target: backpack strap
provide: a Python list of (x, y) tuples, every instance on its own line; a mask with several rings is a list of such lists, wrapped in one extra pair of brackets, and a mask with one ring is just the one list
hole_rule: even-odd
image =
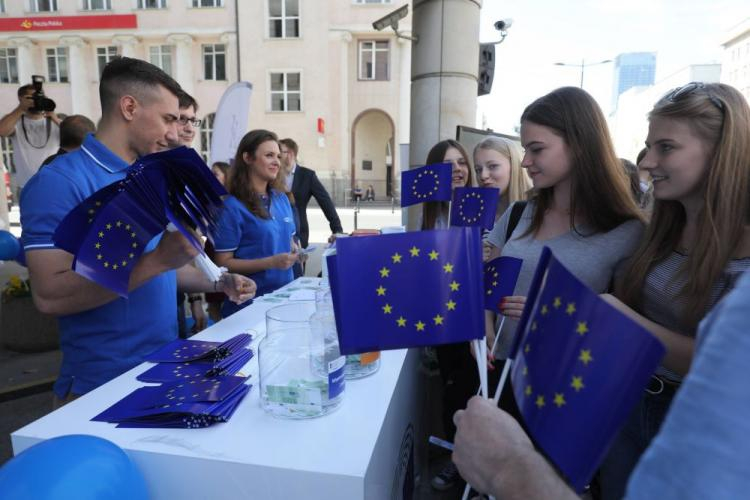
[(506, 232), (505, 242), (507, 242), (511, 237), (520, 220), (527, 203), (526, 201), (520, 201), (513, 204), (509, 218), (508, 224)]

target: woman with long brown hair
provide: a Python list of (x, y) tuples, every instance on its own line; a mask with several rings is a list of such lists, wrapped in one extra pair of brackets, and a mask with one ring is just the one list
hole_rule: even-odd
[[(428, 153), (425, 165), (444, 163), (452, 163), (452, 189), (460, 187), (470, 187), (475, 185), (469, 156), (464, 147), (457, 141), (450, 139), (446, 139), (435, 144)], [(422, 230), (437, 229), (444, 229), (449, 227), (449, 202), (428, 202), (423, 205), (422, 221), (420, 226)]]
[(684, 375), (689, 371), (695, 347), (695, 335), (698, 323), (736, 283), (742, 273), (750, 268), (750, 110), (743, 95), (729, 85), (694, 82), (672, 91), (659, 100), (649, 115), (648, 151), (638, 166), (649, 172), (652, 180), (654, 201), (652, 217), (643, 239), (618, 283), (616, 294), (625, 304), (610, 296), (611, 302), (655, 334), (666, 345), (667, 353), (643, 398), (616, 439), (601, 470), (602, 493), (606, 499), (622, 497), (627, 479), (640, 456), (658, 431)]
[[(231, 195), (225, 202), (224, 211), (220, 219), (215, 240), (216, 263), (234, 272), (251, 277), (258, 286), (257, 297), (275, 290), (293, 280), (292, 266), (299, 260), (292, 238), (295, 233), (294, 215), (282, 181), (279, 176), (280, 164), (280, 150), (277, 137), (274, 133), (266, 130), (254, 130), (247, 133), (241, 141), (230, 174), (227, 187)], [(242, 308), (226, 300), (221, 308), (224, 318)]]

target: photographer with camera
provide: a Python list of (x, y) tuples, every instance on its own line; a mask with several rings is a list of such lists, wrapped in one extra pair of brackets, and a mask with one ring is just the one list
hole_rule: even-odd
[(59, 128), (60, 120), (54, 112), (55, 104), (51, 99), (45, 97), (42, 88), (44, 77), (33, 75), (32, 79), (33, 83), (18, 88), (19, 105), (0, 120), (0, 136), (11, 137), (13, 148), (13, 157), (16, 171), (15, 180), (19, 192), (30, 178), (37, 172), (45, 159), (57, 151), (60, 143), (60, 135)]

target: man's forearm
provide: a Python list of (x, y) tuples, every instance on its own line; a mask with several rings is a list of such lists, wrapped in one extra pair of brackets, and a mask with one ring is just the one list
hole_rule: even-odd
[(187, 293), (200, 292), (216, 292), (216, 282), (213, 282), (208, 279), (205, 274), (191, 264), (189, 264), (177, 269), (177, 286), (179, 291)]
[(494, 497), (509, 500), (544, 499), (549, 500), (579, 500), (579, 498), (567, 484), (561, 479), (557, 473), (547, 462), (544, 457), (533, 449), (529, 449), (514, 456), (512, 460), (504, 461), (497, 466), (497, 472), (492, 482), (492, 488), (490, 492)]
[(23, 114), (23, 110), (19, 107), (18, 107), (12, 111), (4, 116), (0, 121), (0, 136), (6, 137), (12, 135), (15, 130), (15, 126), (18, 121)]

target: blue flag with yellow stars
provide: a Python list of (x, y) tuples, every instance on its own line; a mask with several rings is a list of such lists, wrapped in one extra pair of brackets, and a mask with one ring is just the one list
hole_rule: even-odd
[(579, 493), (587, 485), (604, 456), (612, 440), (638, 400), (665, 352), (663, 345), (647, 331), (606, 302), (577, 279), (545, 248), (542, 253), (535, 281), (528, 295), (524, 314), (519, 325), (517, 350), (511, 376), (514, 395), (531, 437)]
[(328, 258), (329, 276), (341, 352), (347, 354), (460, 342), (484, 337), (483, 291), (481, 280), (481, 240), (478, 228), (471, 227), (341, 239), (336, 242), (337, 254)]
[(452, 166), (449, 162), (448, 163), (434, 164), (401, 172), (402, 174), (402, 189), (401, 206), (405, 207), (419, 203), (434, 201), (450, 201), (452, 190)]
[(450, 217), (450, 226), (476, 226), (490, 230), (494, 225), (499, 197), (499, 190), (496, 188), (482, 188), (465, 187), (454, 189)]
[(501, 256), (484, 264), (484, 287), (485, 291), (484, 302), (484, 308), (496, 312), (500, 312), (500, 304), (503, 298), (507, 296), (512, 296), (514, 291), (523, 261), (521, 259), (505, 256)]

